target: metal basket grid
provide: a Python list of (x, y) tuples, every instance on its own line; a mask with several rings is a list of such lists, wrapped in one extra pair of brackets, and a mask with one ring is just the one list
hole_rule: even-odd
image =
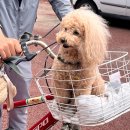
[[(104, 94), (102, 95), (81, 95), (76, 97), (75, 95), (75, 91), (73, 87), (73, 83), (78, 82), (78, 78), (77, 80), (72, 80), (71, 75), (74, 71), (78, 73), (81, 71), (84, 71), (89, 68), (79, 70), (57, 70), (49, 69), (45, 68), (37, 74), (36, 79), (36, 83), (41, 93), (44, 98), (47, 105), (54, 118), (58, 120), (74, 124), (76, 124), (84, 126), (95, 126), (103, 124), (108, 122), (118, 117), (124, 113), (128, 112), (130, 109), (130, 72), (128, 66), (129, 62), (127, 59), (128, 54), (127, 52), (115, 51), (108, 51), (108, 56), (100, 66), (99, 64), (99, 70), (101, 75), (105, 81), (105, 86), (106, 90)], [(68, 99), (74, 101), (74, 104), (69, 104), (61, 103), (57, 100), (60, 98), (66, 99), (69, 97), (60, 97), (56, 94), (57, 88), (56, 88), (54, 83), (53, 82), (54, 80), (58, 80), (60, 82), (64, 83), (68, 82), (72, 83), (72, 88), (68, 89), (63, 89), (63, 87), (59, 88), (62, 91), (71, 91), (73, 96), (73, 97)], [(55, 79), (55, 77), (53, 77), (53, 73), (55, 72), (59, 73), (62, 72), (63, 71), (70, 75), (70, 79), (64, 80)], [(51, 95), (55, 98), (52, 100), (48, 100), (47, 101), (46, 96)], [(80, 83), (81, 82), (85, 80), (89, 80), (92, 78), (96, 78), (94, 77), (88, 77), (90, 78), (86, 78), (80, 79)], [(44, 72), (48, 72), (49, 70), (49, 73), (43, 75)]]

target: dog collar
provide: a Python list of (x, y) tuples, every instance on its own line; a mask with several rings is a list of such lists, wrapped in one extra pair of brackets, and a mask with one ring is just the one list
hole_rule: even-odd
[(61, 58), (61, 54), (58, 54), (57, 59), (63, 63), (65, 64), (74, 65), (79, 65), (81, 63), (79, 62), (73, 62), (65, 61), (65, 60), (62, 56)]

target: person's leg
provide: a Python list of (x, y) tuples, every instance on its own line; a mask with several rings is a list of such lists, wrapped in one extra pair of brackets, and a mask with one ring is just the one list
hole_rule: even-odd
[[(17, 90), (17, 94), (14, 99), (15, 100), (20, 100), (25, 99), (29, 97), (29, 91), (30, 81), (32, 76), (31, 71), (31, 65), (30, 63), (22, 62), (24, 63), (20, 63), (18, 67), (19, 67), (21, 74), (22, 75), (24, 76), (22, 77), (20, 76), (12, 70), (10, 70), (7, 66), (5, 69), (7, 74), (15, 86), (16, 86)], [(27, 109), (25, 108), (16, 108), (18, 109), (11, 110), (9, 113), (9, 130), (13, 130), (11, 129), (18, 130), (26, 130), (27, 124)]]

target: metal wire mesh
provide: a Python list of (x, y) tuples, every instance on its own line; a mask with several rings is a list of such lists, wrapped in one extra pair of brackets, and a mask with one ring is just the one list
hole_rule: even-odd
[[(84, 91), (87, 89), (85, 88), (80, 89), (80, 87), (75, 88), (76, 83), (77, 84), (79, 85), (83, 82), (87, 82), (95, 78), (96, 77), (86, 77), (82, 76), (79, 78), (72, 78), (75, 77), (80, 73), (85, 72), (88, 68), (76, 70), (57, 70), (45, 68), (37, 74), (36, 78), (36, 82), (39, 89), (41, 93), (45, 99), (45, 101), (50, 111), (54, 117), (60, 121), (79, 125), (86, 126), (95, 126), (103, 124), (108, 122), (112, 120), (129, 111), (130, 109), (130, 79), (129, 62), (127, 59), (128, 52), (113, 51), (109, 51), (108, 56), (100, 66), (99, 64), (99, 71), (101, 75), (105, 82), (104, 87), (105, 87), (105, 91), (103, 94), (99, 95), (76, 95), (77, 92)], [(53, 73), (60, 73), (65, 75), (67, 75), (60, 78), (54, 77)], [(46, 99), (46, 95), (52, 95), (55, 99), (51, 100)], [(58, 88), (55, 86), (55, 82), (57, 82), (62, 86)], [(71, 96), (65, 95), (61, 93), (70, 93)], [(69, 87), (64, 88), (65, 85), (68, 85)], [(59, 91), (61, 94), (61, 96), (58, 95)], [(60, 102), (60, 101), (64, 101), (65, 102)]]

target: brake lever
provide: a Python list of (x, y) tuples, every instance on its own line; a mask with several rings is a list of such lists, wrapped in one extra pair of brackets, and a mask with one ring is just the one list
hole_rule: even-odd
[(32, 34), (26, 32), (21, 36), (20, 41), (21, 47), (25, 56), (26, 57), (22, 60), (26, 60), (29, 61), (33, 59), (37, 54), (34, 52), (29, 53), (31, 52), (29, 52), (28, 47), (26, 43), (28, 40), (29, 42), (32, 36)]
[[(37, 52), (29, 52), (28, 46), (27, 46), (26, 42), (30, 41), (31, 37), (33, 37), (32, 34), (31, 34), (27, 32), (26, 32), (21, 36), (20, 41), (21, 47), (23, 51), (24, 56), (12, 56), (9, 58), (3, 61), (8, 64), (8, 63), (12, 63), (16, 65), (17, 65), (21, 62), (25, 61), (29, 61), (33, 59), (37, 54)], [(40, 38), (39, 35), (35, 35), (34, 38), (36, 40), (38, 40)]]
[(35, 53), (31, 53), (27, 56), (29, 57), (25, 57), (25, 56), (22, 58), (18, 59), (15, 63), (15, 65), (17, 65), (21, 62), (25, 61), (29, 61), (33, 59), (37, 54)]
[(29, 52), (28, 47), (26, 44), (27, 41), (31, 41), (30, 40), (32, 36), (33, 35), (27, 32), (26, 32), (21, 36), (20, 41), (21, 47), (23, 51), (24, 55), (24, 56), (14, 61), (16, 66), (17, 65), (21, 62), (24, 61), (29, 61), (33, 59), (37, 54), (36, 52)]

